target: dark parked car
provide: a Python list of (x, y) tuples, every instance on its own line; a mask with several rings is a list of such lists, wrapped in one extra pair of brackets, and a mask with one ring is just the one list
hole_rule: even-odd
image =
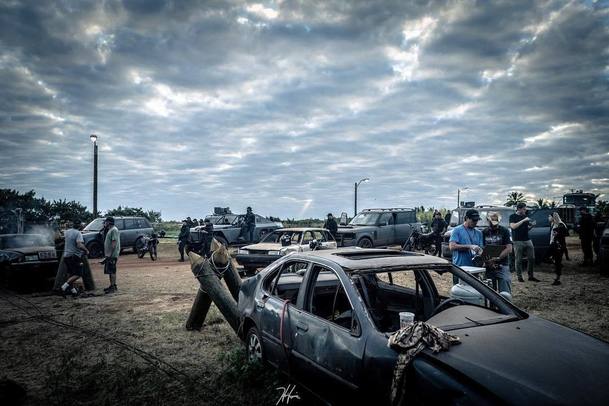
[[(135, 253), (143, 244), (143, 236), (152, 234), (153, 228), (150, 222), (145, 217), (115, 217), (115, 225), (118, 229), (120, 233), (121, 250), (128, 249), (132, 249)], [(85, 244), (90, 252), (89, 258), (98, 258), (103, 256), (103, 241), (100, 233), (103, 228), (104, 218), (97, 218), (87, 225), (82, 231)]]
[[(438, 354), (424, 349), (412, 362), (408, 371), (406, 392), (414, 404), (605, 404), (609, 396), (609, 344), (582, 333), (528, 314), (514, 306), (478, 279), (443, 259), (405, 251), (357, 248), (295, 253), (280, 259), (255, 276), (243, 282), (238, 305), (243, 324), (242, 335), (250, 361), (262, 360), (289, 374), (300, 384), (329, 402), (342, 403), (355, 398), (357, 405), (367, 401), (377, 405), (387, 403), (398, 352), (388, 347), (388, 335), (399, 328), (399, 312), (414, 312), (416, 321), (424, 321), (459, 337), (462, 343)], [(449, 297), (453, 275), (470, 284), (484, 299), (483, 304), (477, 305)]]
[(348, 225), (339, 227), (336, 238), (339, 247), (346, 246), (358, 246), (363, 248), (367, 248), (399, 244), (401, 246), (407, 241), (414, 229), (422, 232), (422, 227), (421, 223), (417, 222), (415, 209), (399, 208), (391, 208), (389, 209), (365, 209), (352, 219)]
[[(244, 219), (244, 215), (227, 214), (219, 217), (213, 216), (208, 216), (214, 223), (214, 237), (219, 242), (226, 246), (240, 243), (239, 237), (241, 233), (241, 229)], [(267, 234), (284, 226), (279, 222), (273, 221), (256, 213), (255, 218), (254, 243), (258, 242), (263, 237)], [(192, 241), (189, 247), (195, 251), (199, 251), (201, 245), (203, 232), (203, 226), (197, 226), (190, 229)]]
[(2, 278), (9, 278), (12, 276), (24, 276), (24, 273), (35, 272), (43, 275), (40, 276), (54, 276), (58, 265), (58, 259), (55, 247), (49, 240), (47, 236), (40, 234), (5, 234), (0, 236), (0, 271), (3, 273)]
[[(548, 217), (555, 210), (549, 209), (529, 209), (526, 215), (536, 222), (535, 226), (529, 230), (529, 235), (535, 248), (535, 258), (538, 263), (542, 261), (549, 247), (550, 241), (550, 226)], [(481, 205), (473, 208), (479, 211), (480, 217), (477, 227), (481, 231), (488, 227), (488, 223), (486, 219), (488, 211), (495, 211), (501, 214), (501, 220), (500, 224), (511, 231), (509, 224), (509, 216), (515, 213), (515, 207), (485, 205)], [(442, 253), (444, 257), (449, 258), (453, 256), (448, 247), (449, 239), (453, 228), (463, 223), (465, 212), (471, 208), (462, 207), (452, 211), (450, 221), (447, 232), (444, 235), (444, 240), (442, 246)]]

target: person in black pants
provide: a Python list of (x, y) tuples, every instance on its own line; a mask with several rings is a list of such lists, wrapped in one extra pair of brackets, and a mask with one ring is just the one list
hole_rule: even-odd
[(201, 231), (203, 232), (202, 237), (202, 245), (199, 254), (204, 257), (210, 257), (211, 253), (211, 246), (213, 239), (213, 225), (209, 219), (205, 219), (203, 223), (203, 228)]
[(185, 262), (184, 256), (184, 252), (187, 245), (190, 241), (190, 228), (187, 220), (183, 220), (181, 228), (178, 237), (178, 248), (180, 255), (180, 262)]
[(431, 228), (432, 230), (436, 248), (436, 255), (440, 257), (442, 256), (442, 244), (443, 234), (447, 227), (447, 223), (445, 221), (442, 217), (442, 214), (438, 211), (434, 211), (434, 217), (431, 224)]
[(593, 217), (591, 216), (587, 207), (583, 206), (579, 208), (580, 214), (580, 221), (578, 229), (579, 236), (584, 257), (583, 263), (580, 265), (585, 266), (591, 266), (593, 263), (593, 251), (592, 247), (595, 225)]
[(248, 238), (248, 242), (253, 242), (254, 240), (255, 220), (255, 216), (252, 211), (252, 207), (247, 207), (245, 216), (244, 217), (243, 223), (240, 234), (238, 238), (240, 240), (244, 240), (246, 235)]
[(562, 272), (562, 259), (563, 253), (566, 249), (566, 237), (568, 234), (568, 230), (566, 226), (559, 216), (555, 211), (551, 216), (551, 222), (550, 252), (553, 259), (556, 277), (552, 284), (553, 285), (562, 285), (560, 280)]
[(324, 224), (323, 227), (324, 228), (330, 231), (330, 232), (334, 238), (336, 238), (338, 227), (337, 223), (332, 214), (333, 213), (328, 213), (327, 215), (327, 219)]

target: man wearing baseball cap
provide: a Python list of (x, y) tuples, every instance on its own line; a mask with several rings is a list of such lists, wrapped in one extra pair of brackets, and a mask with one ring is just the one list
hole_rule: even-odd
[(452, 230), (451, 236), (449, 242), (449, 248), (452, 253), (452, 263), (460, 267), (465, 266), (474, 266), (472, 258), (482, 252), (483, 240), (482, 232), (475, 228), (480, 218), (479, 212), (473, 208), (466, 211), (463, 224), (456, 227)]
[(529, 229), (533, 227), (533, 223), (526, 215), (526, 203), (520, 202), (516, 205), (517, 211), (509, 217), (509, 225), (512, 231), (512, 236), (515, 258), (515, 267), (519, 282), (524, 282), (522, 274), (522, 265), (523, 255), (526, 251), (527, 261), (528, 281), (539, 282), (534, 276), (535, 253), (533, 244), (529, 236)]
[(113, 293), (117, 291), (116, 278), (117, 266), (117, 262), (120, 251), (120, 234), (118, 229), (115, 225), (115, 221), (113, 217), (109, 216), (104, 220), (104, 225), (106, 230), (104, 244), (104, 253), (105, 257), (104, 261), (104, 273), (109, 275), (110, 285), (109, 287), (104, 289), (105, 294)]

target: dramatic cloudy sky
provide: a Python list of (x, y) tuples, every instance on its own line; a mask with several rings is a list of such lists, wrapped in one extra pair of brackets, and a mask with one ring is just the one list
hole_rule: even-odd
[(92, 146), (88, 134), (98, 134), (100, 150), (100, 210), (126, 205), (161, 210), (166, 219), (206, 215), (215, 206), (229, 206), (236, 212), (250, 204), (260, 214), (299, 218), (353, 210), (353, 183), (366, 176), (372, 180), (360, 186), (359, 207), (414, 206), (455, 207), (457, 188), (469, 187), (463, 198), (481, 203), (502, 203), (508, 191), (519, 190), (530, 196), (556, 199), (572, 187), (609, 195), (609, 4), (602, 1), (448, 1), (378, 1), (269, 1), (265, 2), (148, 0), (66, 1), (1, 1), (0, 9), (0, 188), (33, 189), (48, 199), (68, 198), (92, 207)]

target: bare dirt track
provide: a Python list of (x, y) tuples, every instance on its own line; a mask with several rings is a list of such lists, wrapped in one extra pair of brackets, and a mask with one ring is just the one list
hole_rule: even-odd
[[(93, 261), (92, 267), (97, 287), (96, 296), (74, 299), (44, 294), (16, 294), (1, 290), (0, 298), (0, 378), (15, 381), (26, 390), (25, 404), (78, 405), (109, 404), (170, 404), (251, 405), (276, 404), (278, 397), (277, 387), (286, 385), (288, 381), (282, 376), (245, 364), (241, 343), (213, 305), (202, 332), (186, 332), (184, 325), (198, 287), (187, 262), (179, 263), (175, 241), (166, 240), (160, 245), (159, 262), (129, 254), (121, 256), (118, 265), (118, 294), (103, 295), (102, 288), (109, 285), (100, 265)], [(575, 264), (582, 261), (575, 239), (569, 239), (572, 261), (566, 262), (562, 286), (550, 286), (553, 279), (552, 266), (545, 264), (539, 267), (536, 275), (542, 282), (514, 283), (514, 302), (529, 313), (541, 316), (609, 341), (609, 279), (599, 277), (596, 269), (580, 268)]]

